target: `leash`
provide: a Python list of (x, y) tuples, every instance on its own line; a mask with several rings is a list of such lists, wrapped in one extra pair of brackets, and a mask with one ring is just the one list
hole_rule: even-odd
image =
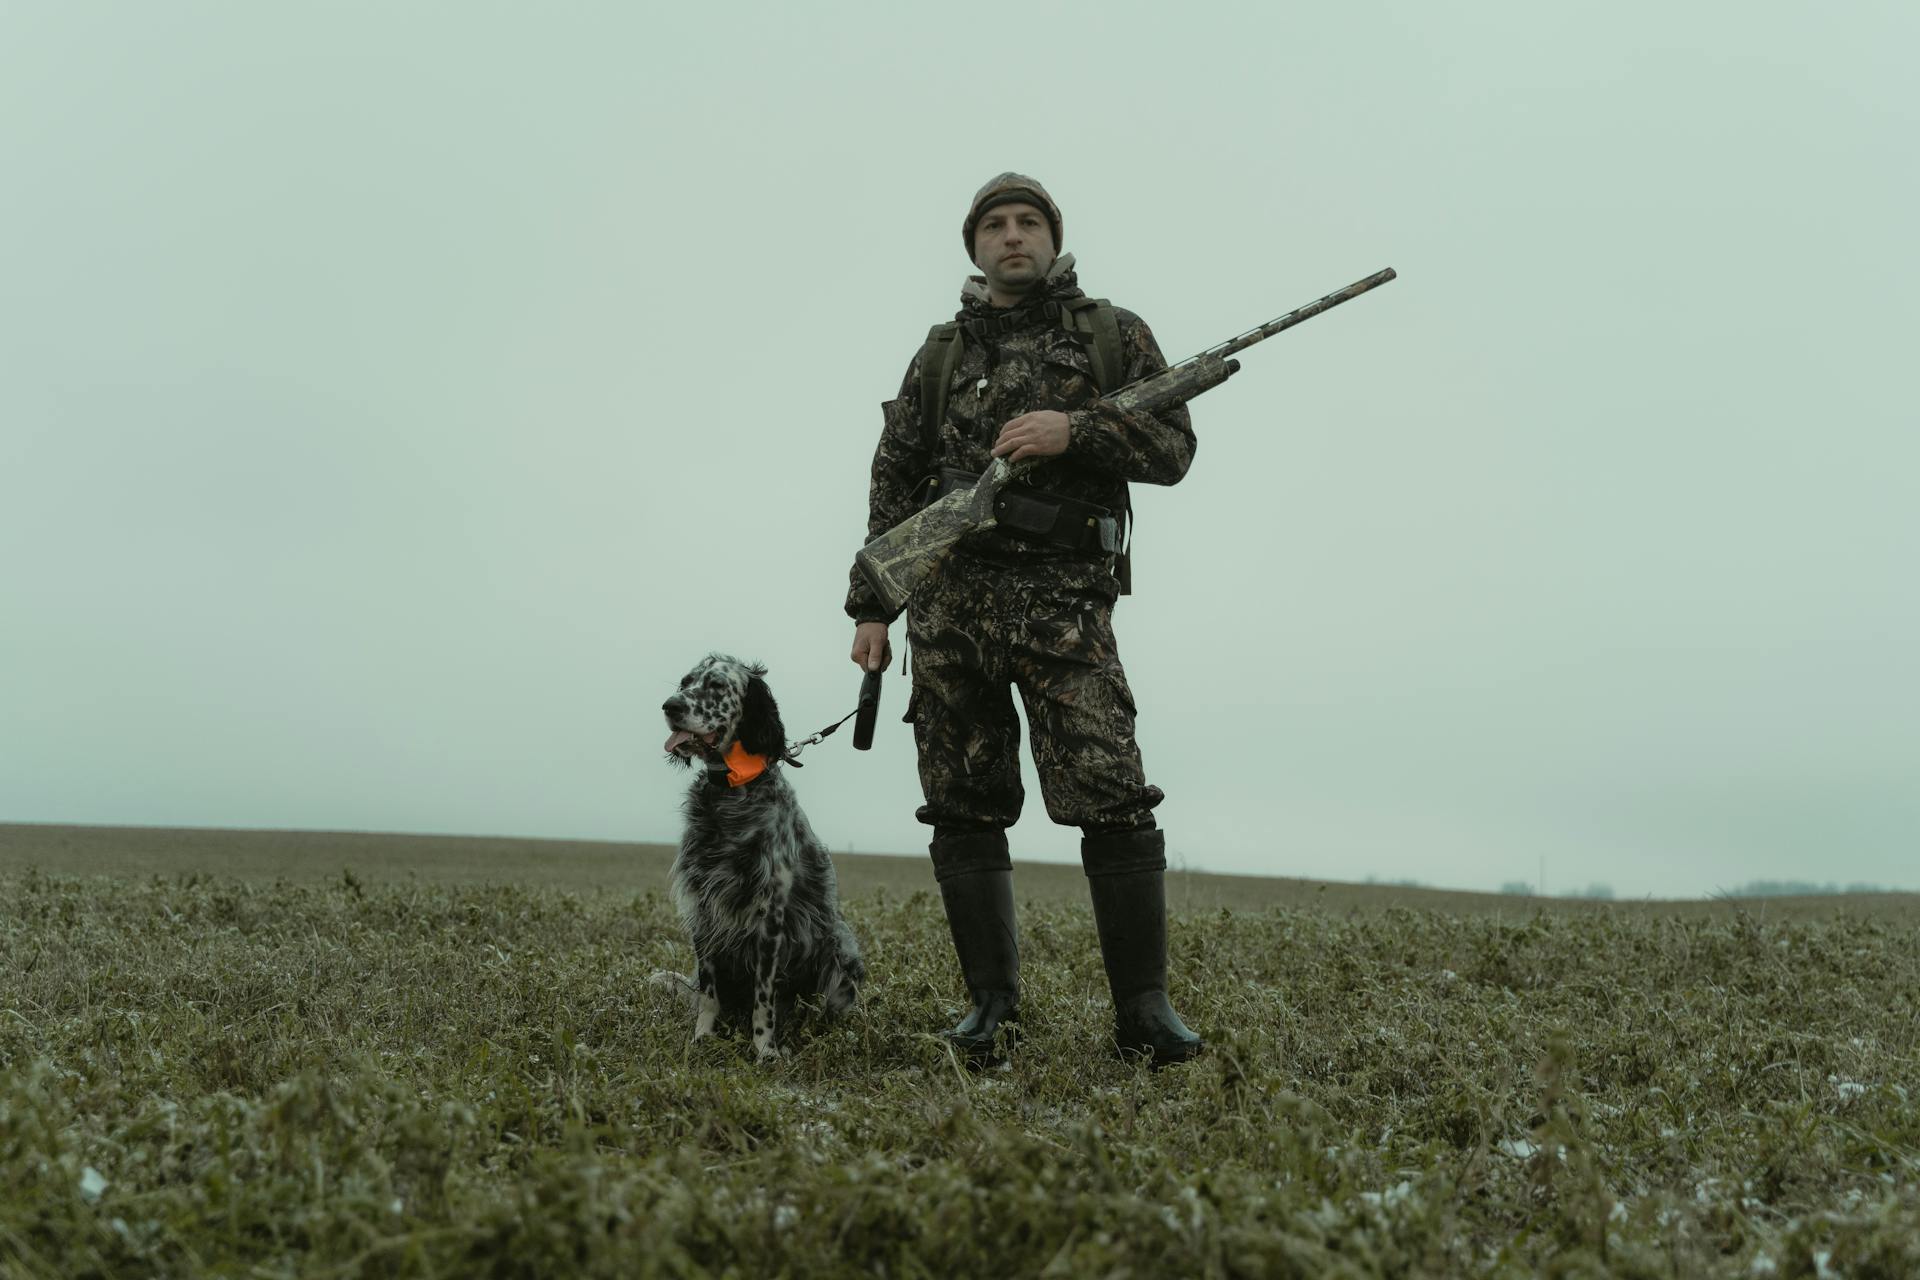
[(833, 734), (850, 719), (859, 714), (860, 707), (852, 711), (838, 721), (807, 737), (789, 745), (780, 758), (785, 763), (798, 767), (804, 767), (797, 757), (806, 747), (817, 744)]
[(789, 745), (781, 759), (797, 767), (803, 767), (796, 757), (805, 747), (816, 744), (832, 734), (848, 720), (857, 716), (854, 743), (855, 749), (865, 751), (871, 748), (880, 697), (882, 672), (869, 670), (864, 676), (856, 708), (838, 721), (803, 740)]

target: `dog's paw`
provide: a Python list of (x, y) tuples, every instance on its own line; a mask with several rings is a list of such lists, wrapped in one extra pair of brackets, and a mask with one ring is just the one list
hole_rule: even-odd
[(763, 1043), (755, 1043), (755, 1056), (758, 1063), (770, 1063), (779, 1060), (783, 1055), (783, 1051), (771, 1042)]

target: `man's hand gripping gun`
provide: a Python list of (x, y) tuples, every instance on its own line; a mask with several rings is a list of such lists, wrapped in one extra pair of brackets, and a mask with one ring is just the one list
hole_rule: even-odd
[[(856, 565), (890, 615), (898, 615), (963, 535), (996, 527), (1000, 491), (1035, 463), (1010, 464), (998, 457), (974, 486), (950, 493), (869, 542), (856, 555)], [(1156, 413), (1183, 403), (1223, 383), (1239, 369), (1239, 361), (1229, 358), (1241, 351), (1397, 277), (1389, 267), (1234, 338), (1119, 389), (1103, 400), (1123, 412)]]

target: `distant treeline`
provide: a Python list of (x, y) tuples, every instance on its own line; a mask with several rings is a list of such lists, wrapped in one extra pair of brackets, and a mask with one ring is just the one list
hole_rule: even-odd
[[(1715, 896), (1733, 898), (1809, 896), (1818, 895), (1857, 895), (1907, 892), (1901, 889), (1867, 882), (1855, 882), (1843, 885), (1833, 882), (1823, 884), (1808, 881), (1753, 880), (1732, 889), (1718, 891)], [(1568, 888), (1551, 895), (1563, 898), (1605, 900), (1614, 900), (1617, 894), (1610, 884), (1595, 881), (1584, 888)], [(1542, 896), (1534, 883), (1522, 880), (1512, 880), (1502, 883), (1501, 894), (1519, 896)], [(1369, 875), (1364, 882), (1369, 885), (1412, 888), (1434, 887), (1415, 879), (1388, 879)]]
[[(1561, 897), (1612, 900), (1616, 895), (1611, 885), (1598, 882), (1589, 884), (1585, 889), (1567, 889), (1556, 895)], [(1503, 883), (1501, 893), (1511, 895), (1532, 896), (1537, 894), (1537, 887), (1531, 882), (1515, 880)]]
[[(1717, 895), (1731, 898), (1877, 894), (1903, 891), (1878, 884), (1859, 882), (1843, 885), (1833, 882), (1822, 884), (1806, 881), (1753, 880), (1734, 888), (1722, 891)], [(1611, 885), (1596, 882), (1583, 889), (1567, 889), (1556, 895), (1561, 897), (1612, 900), (1616, 895)], [(1530, 882), (1516, 880), (1503, 883), (1501, 893), (1513, 895), (1534, 895), (1537, 888)]]
[(1729, 891), (1727, 896), (1741, 897), (1796, 896), (1853, 894), (1870, 894), (1896, 892), (1900, 890), (1877, 884), (1862, 882), (1851, 883), (1844, 886), (1831, 882), (1823, 884), (1806, 881), (1754, 880)]

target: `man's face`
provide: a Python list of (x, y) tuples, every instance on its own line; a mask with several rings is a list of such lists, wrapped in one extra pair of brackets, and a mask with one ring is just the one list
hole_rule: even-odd
[(990, 286), (1001, 293), (1023, 294), (1044, 278), (1056, 255), (1049, 221), (1044, 211), (1028, 202), (1002, 204), (986, 211), (976, 223), (974, 235), (974, 258)]

